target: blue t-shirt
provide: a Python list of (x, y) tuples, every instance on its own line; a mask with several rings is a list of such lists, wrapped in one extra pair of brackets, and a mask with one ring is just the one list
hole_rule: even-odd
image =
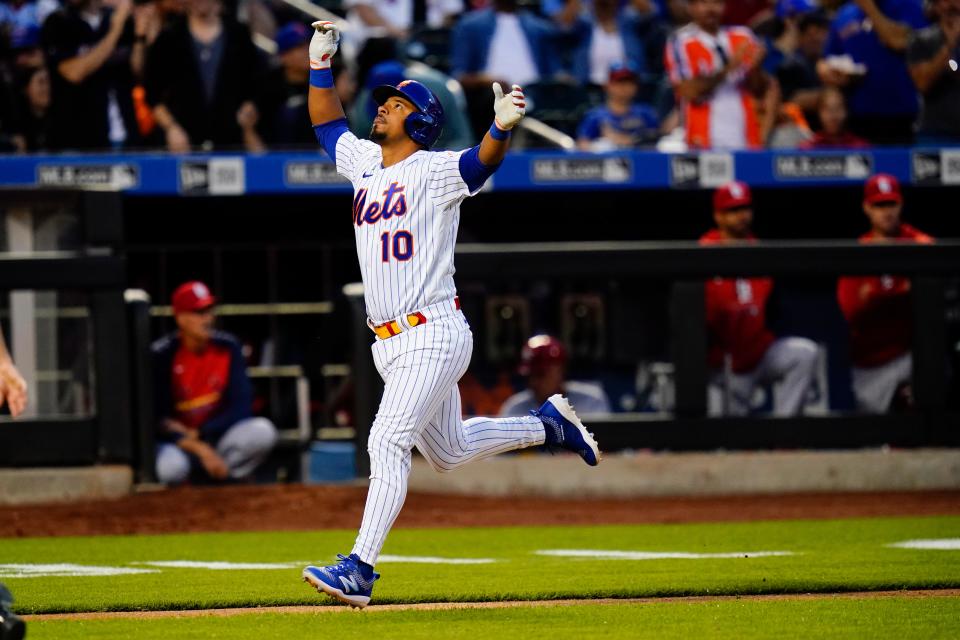
[[(848, 105), (851, 115), (874, 116), (912, 116), (918, 114), (919, 106), (917, 92), (908, 72), (904, 53), (891, 50), (881, 43), (862, 10), (852, 2), (848, 2), (837, 14), (831, 25), (826, 50), (825, 56), (848, 55), (856, 62), (866, 65), (868, 73), (859, 81), (855, 81), (847, 91)], [(920, 0), (877, 0), (878, 7), (887, 17), (915, 28), (921, 28), (927, 25)]]
[(616, 131), (631, 136), (638, 142), (655, 139), (658, 133), (659, 123), (656, 113), (653, 109), (645, 105), (633, 104), (627, 113), (618, 115), (613, 113), (606, 105), (596, 107), (588, 112), (579, 126), (577, 132), (577, 139), (584, 138), (595, 141), (603, 136), (603, 125), (606, 124)]

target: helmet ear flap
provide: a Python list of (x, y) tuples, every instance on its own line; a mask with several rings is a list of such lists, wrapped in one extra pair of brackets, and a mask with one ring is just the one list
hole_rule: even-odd
[(404, 122), (404, 128), (408, 136), (415, 142), (429, 149), (435, 143), (441, 132), (441, 128), (436, 126), (436, 120), (432, 115), (422, 112), (415, 112), (408, 115)]

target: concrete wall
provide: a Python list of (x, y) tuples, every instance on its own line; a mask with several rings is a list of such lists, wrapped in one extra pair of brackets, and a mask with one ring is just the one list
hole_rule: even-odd
[(74, 468), (46, 468), (0, 469), (0, 505), (37, 504), (82, 501), (116, 498), (127, 495), (131, 492), (133, 484), (133, 474), (130, 467), (114, 465)]
[(960, 489), (960, 449), (897, 450), (874, 449), (870, 450), (818, 452), (643, 453), (613, 454), (603, 460), (597, 468), (589, 467), (571, 454), (551, 456), (537, 453), (523, 453), (484, 460), (439, 477), (422, 458), (415, 458), (410, 486), (411, 490), (438, 493), (490, 495), (537, 495), (561, 497), (620, 497), (702, 495), (767, 494), (806, 492)]

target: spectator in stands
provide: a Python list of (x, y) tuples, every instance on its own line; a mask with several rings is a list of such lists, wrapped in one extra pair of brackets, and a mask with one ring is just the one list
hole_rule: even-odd
[(524, 415), (537, 408), (553, 394), (560, 393), (567, 397), (579, 414), (610, 413), (610, 403), (603, 389), (597, 384), (570, 381), (566, 381), (567, 365), (567, 355), (566, 350), (560, 341), (550, 335), (537, 335), (530, 338), (522, 349), (520, 371), (521, 375), (527, 376), (528, 388), (508, 398), (500, 409), (500, 416)]
[(40, 39), (40, 27), (33, 25), (27, 27), (18, 26), (11, 32), (10, 39), (11, 62), (15, 69), (24, 69), (40, 67), (44, 65), (44, 57)]
[(47, 149), (50, 122), (49, 117), (51, 94), (49, 72), (43, 66), (21, 70), (18, 74), (16, 84), (16, 115), (12, 126), (16, 148), (22, 152), (34, 152)]
[(113, 7), (107, 7), (102, 0), (68, 0), (63, 8), (51, 14), (43, 25), (42, 41), (50, 74), (52, 93), (48, 144), (51, 149), (95, 149), (136, 146), (139, 141), (132, 100), (134, 50), (143, 47), (143, 43), (135, 40), (131, 19), (132, 0), (116, 0)]
[(558, 23), (571, 34), (572, 73), (575, 79), (582, 84), (606, 85), (610, 67), (617, 65), (629, 67), (639, 73), (647, 71), (645, 45), (641, 35), (657, 17), (656, 7), (648, 0), (635, 0), (622, 8), (617, 0), (593, 0), (589, 12), (585, 13), (582, 0), (568, 0), (562, 11), (555, 16)]
[(276, 35), (277, 54), (280, 64), (269, 72), (260, 84), (256, 107), (260, 115), (258, 129), (265, 142), (271, 145), (317, 145), (307, 107), (306, 99), (309, 80), (308, 46), (313, 30), (301, 22), (291, 22), (281, 28)]
[(168, 151), (187, 152), (193, 145), (205, 148), (244, 145), (253, 151), (262, 145), (254, 128), (259, 118), (253, 101), (255, 88), (262, 70), (261, 60), (246, 27), (222, 15), (221, 0), (194, 0), (189, 4), (185, 20), (181, 20), (160, 34), (148, 53), (144, 79), (148, 104), (152, 106), (157, 125), (163, 130)]
[[(706, 317), (708, 340), (708, 364), (712, 372), (711, 415), (747, 415), (751, 410), (751, 400), (757, 385), (778, 381), (782, 384), (780, 392), (774, 396), (773, 414), (777, 416), (797, 415), (801, 412), (806, 394), (812, 383), (817, 355), (817, 344), (803, 337), (776, 337), (766, 325), (767, 306), (774, 284), (771, 278), (714, 278), (705, 284)], [(713, 201), (715, 227), (700, 238), (701, 245), (752, 243), (757, 241), (751, 230), (753, 216), (751, 191), (744, 182), (731, 182), (715, 190)]]
[(659, 131), (658, 117), (651, 107), (634, 102), (638, 89), (638, 78), (631, 68), (623, 66), (613, 66), (608, 73), (608, 79), (605, 86), (606, 103), (593, 109), (586, 114), (577, 131), (577, 145), (581, 150), (604, 151), (619, 148), (631, 148), (641, 144), (655, 142)]
[(767, 54), (764, 59), (763, 64), (764, 69), (772, 75), (776, 74), (777, 69), (784, 60), (797, 52), (800, 44), (800, 22), (803, 17), (816, 11), (818, 7), (814, 0), (777, 0), (776, 9), (763, 26), (770, 33), (763, 34), (756, 32), (767, 43)]
[[(902, 405), (911, 404), (910, 386), (912, 371), (912, 308), (910, 300), (911, 281), (907, 277), (896, 275), (841, 277), (838, 282), (838, 301), (849, 325), (853, 388), (859, 410), (872, 413), (883, 413), (889, 410), (895, 397), (902, 399)], [(901, 221), (903, 198), (899, 182), (892, 175), (878, 174), (869, 179), (865, 187), (863, 208), (872, 228), (859, 239), (862, 243), (900, 241), (924, 243), (934, 242), (930, 236)]]
[(844, 5), (838, 12), (831, 25), (824, 59), (819, 62), (817, 70), (824, 83), (844, 89), (847, 93), (850, 116), (849, 126), (852, 132), (875, 144), (910, 144), (913, 139), (913, 129), (918, 111), (918, 96), (908, 72), (904, 57), (913, 30), (926, 25), (920, 0), (855, 0)]
[(829, 30), (829, 22), (824, 13), (812, 11), (803, 14), (796, 19), (797, 27), (797, 44), (794, 50), (783, 58), (775, 70), (784, 101), (798, 105), (808, 118), (815, 117), (822, 85), (816, 70), (817, 63), (822, 58)]
[(19, 28), (40, 28), (48, 16), (61, 7), (58, 0), (0, 0), (0, 31), (8, 30), (13, 31)]
[(11, 415), (15, 418), (21, 414), (26, 407), (28, 398), (27, 391), (27, 385), (15, 366), (7, 349), (2, 330), (0, 328), (0, 407), (7, 406)]
[(159, 482), (171, 484), (183, 482), (192, 477), (218, 480), (247, 478), (271, 451), (277, 439), (276, 427), (265, 418), (251, 416), (252, 389), (239, 343), (233, 336), (213, 330), (215, 299), (203, 283), (194, 281), (182, 284), (173, 294), (172, 303), (178, 331), (159, 340), (153, 345), (155, 397), (160, 443), (157, 450), (156, 471)]
[(387, 38), (397, 41), (403, 41), (420, 29), (428, 28), (434, 29), (452, 27), (457, 18), (465, 9), (463, 0), (345, 0), (344, 7), (348, 10), (347, 17), (351, 28), (346, 35), (360, 50), (369, 38)]
[(690, 0), (689, 8), (693, 22), (675, 33), (667, 44), (665, 56), (671, 81), (682, 106), (687, 145), (692, 148), (737, 149), (762, 147), (777, 115), (776, 108), (767, 103), (763, 122), (758, 115), (757, 98), (763, 98), (766, 103), (771, 91), (775, 89), (761, 66), (765, 51), (750, 30), (744, 27), (722, 27), (721, 20), (725, 4), (724, 0)]
[(931, 3), (938, 23), (912, 34), (907, 51), (907, 59), (910, 73), (915, 85), (923, 97), (923, 106), (918, 131), (920, 141), (929, 144), (952, 143), (960, 142), (960, 45), (960, 0), (935, 0)]
[(134, 9), (135, 22), (139, 21), (137, 33), (144, 37), (148, 48), (154, 43), (164, 29), (171, 27), (184, 15), (188, 4), (188, 0), (153, 0), (148, 2), (138, 3)]
[(817, 110), (820, 128), (811, 139), (801, 144), (800, 148), (807, 149), (834, 148), (862, 148), (870, 146), (865, 140), (848, 132), (846, 128), (847, 112), (844, 94), (835, 87), (825, 87), (820, 93)]
[(552, 23), (525, 9), (520, 9), (516, 0), (494, 0), (491, 7), (471, 12), (462, 17), (455, 27), (452, 38), (452, 75), (463, 85), (475, 132), (484, 131), (489, 125), (489, 97), (491, 84), (496, 81), (506, 88), (515, 83), (523, 86), (553, 77), (559, 70), (556, 42), (561, 30)]

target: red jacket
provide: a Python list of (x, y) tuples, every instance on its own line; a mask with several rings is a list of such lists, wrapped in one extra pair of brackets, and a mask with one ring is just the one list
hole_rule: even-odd
[[(740, 373), (754, 370), (776, 337), (766, 328), (765, 307), (773, 288), (773, 280), (769, 278), (743, 278), (733, 279), (716, 277), (705, 283), (706, 319), (708, 338), (708, 365), (715, 370), (724, 367), (724, 355), (730, 353), (733, 372)], [(718, 244), (722, 240), (718, 229), (713, 229), (699, 238), (702, 245)]]
[[(912, 313), (909, 295), (911, 285), (909, 278), (893, 275), (848, 277), (839, 278), (837, 292), (839, 305), (849, 325), (851, 360), (855, 366), (865, 368), (880, 366), (911, 350), (912, 336)], [(934, 242), (931, 237), (906, 224), (901, 224), (898, 239), (924, 243)], [(871, 232), (861, 236), (860, 242), (875, 242)]]

